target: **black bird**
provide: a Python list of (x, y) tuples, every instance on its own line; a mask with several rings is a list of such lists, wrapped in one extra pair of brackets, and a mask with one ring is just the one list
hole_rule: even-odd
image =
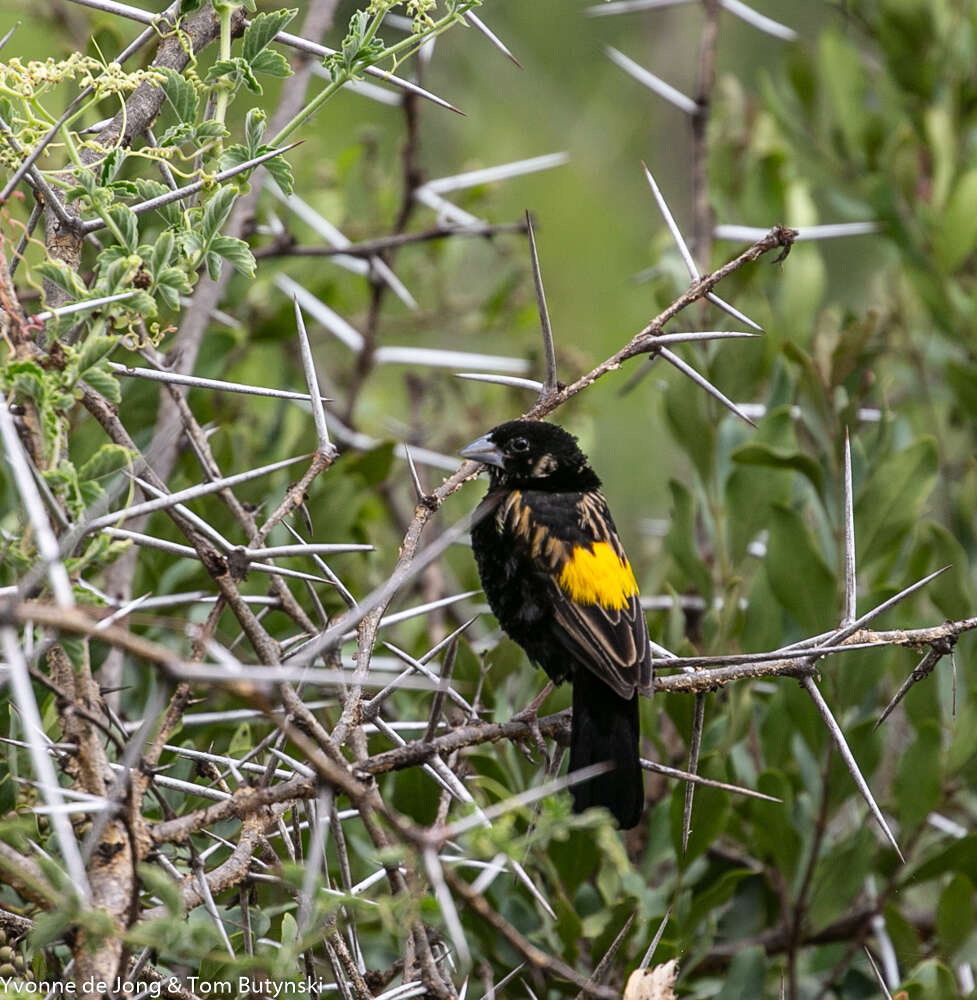
[(502, 424), (461, 450), (460, 455), (488, 466), (491, 487), (473, 517), (472, 546), (487, 600), (503, 629), (557, 683), (570, 679), (574, 689), (569, 770), (608, 761), (614, 770), (571, 788), (575, 812), (593, 806), (605, 806), (625, 829), (638, 824), (645, 799), (638, 751), (639, 725), (637, 693), (652, 694), (652, 659), (645, 620), (640, 608), (636, 580), (620, 542), (598, 478), (571, 434), (550, 423), (519, 420)]

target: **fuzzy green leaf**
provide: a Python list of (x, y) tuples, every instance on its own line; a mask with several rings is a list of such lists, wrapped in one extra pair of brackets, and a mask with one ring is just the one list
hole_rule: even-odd
[(245, 135), (245, 144), (248, 154), (245, 159), (258, 155), (257, 151), (261, 144), (261, 140), (266, 129), (266, 116), (263, 110), (256, 108), (251, 108), (246, 115), (244, 131)]
[(135, 252), (139, 242), (138, 235), (138, 219), (134, 212), (127, 206), (117, 203), (108, 209), (108, 215), (122, 236), (122, 245), (131, 253)]
[(88, 291), (75, 272), (59, 261), (50, 259), (35, 266), (34, 271), (50, 281), (64, 291), (70, 294), (74, 298), (84, 297)]
[(201, 222), (201, 231), (205, 240), (210, 240), (219, 233), (230, 214), (238, 194), (237, 187), (230, 185), (224, 185), (216, 190), (207, 203)]
[(278, 78), (285, 78), (291, 75), (292, 71), (287, 59), (279, 52), (269, 49), (260, 53), (251, 64), (252, 70), (256, 73), (261, 73)]
[(84, 381), (93, 389), (105, 396), (111, 403), (118, 404), (121, 400), (121, 389), (119, 380), (105, 368), (93, 367), (84, 374)]
[(180, 122), (192, 124), (196, 119), (199, 108), (199, 99), (193, 84), (181, 74), (170, 68), (162, 68), (166, 78), (162, 84), (162, 88), (169, 103)]
[(78, 472), (79, 481), (84, 481), (96, 479), (115, 473), (126, 467), (132, 457), (131, 451), (121, 446), (110, 442), (102, 445), (89, 460), (84, 463)]
[(151, 271), (158, 281), (160, 273), (168, 264), (172, 255), (175, 244), (175, 238), (171, 231), (165, 230), (158, 238), (153, 247), (150, 261)]
[(263, 166), (279, 185), (285, 195), (291, 195), (294, 189), (294, 177), (291, 165), (288, 162), (283, 156), (278, 156), (265, 162)]
[(281, 9), (274, 11), (257, 14), (253, 19), (244, 33), (242, 51), (243, 58), (251, 64), (262, 53), (275, 37), (297, 14), (297, 9)]
[(78, 369), (80, 376), (84, 377), (87, 370), (98, 363), (101, 359), (105, 357), (116, 347), (118, 342), (116, 338), (105, 335), (92, 335), (87, 338), (80, 348), (78, 359)]
[(192, 138), (196, 141), (202, 143), (224, 138), (229, 134), (227, 129), (221, 122), (214, 120), (208, 120), (195, 127)]
[(221, 256), (212, 250), (208, 250), (204, 255), (204, 261), (208, 275), (212, 281), (216, 281), (220, 278), (221, 262)]
[(225, 259), (239, 272), (249, 277), (253, 277), (255, 273), (256, 262), (248, 246), (244, 241), (228, 236), (216, 236), (211, 243), (210, 249)]

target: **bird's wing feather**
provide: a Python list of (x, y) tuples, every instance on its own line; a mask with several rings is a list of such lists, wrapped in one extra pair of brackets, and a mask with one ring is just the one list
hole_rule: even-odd
[(635, 579), (622, 547), (606, 502), (598, 491), (577, 494), (570, 503), (565, 495), (513, 491), (497, 510), (498, 528), (509, 533), (550, 581), (554, 627), (552, 637), (572, 660), (594, 672), (622, 697), (630, 697), (636, 689), (650, 694), (652, 679), (651, 652)]
[(599, 604), (582, 605), (568, 597), (554, 580), (554, 618), (560, 627), (554, 637), (572, 658), (594, 672), (622, 697), (630, 697), (636, 689), (650, 694), (651, 678), (651, 657), (646, 625), (637, 594), (631, 597), (625, 609), (608, 609)]

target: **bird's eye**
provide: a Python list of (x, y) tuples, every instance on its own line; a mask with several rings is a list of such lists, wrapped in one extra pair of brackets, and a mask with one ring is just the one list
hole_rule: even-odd
[(523, 453), (529, 450), (529, 443), (527, 439), (523, 437), (518, 437), (510, 441), (509, 450), (514, 453)]

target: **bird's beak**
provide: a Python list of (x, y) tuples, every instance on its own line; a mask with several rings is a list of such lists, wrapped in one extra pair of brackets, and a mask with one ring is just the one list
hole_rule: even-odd
[(491, 440), (489, 435), (484, 435), (471, 443), (459, 451), (460, 455), (467, 459), (502, 468), (504, 464), (502, 452)]

